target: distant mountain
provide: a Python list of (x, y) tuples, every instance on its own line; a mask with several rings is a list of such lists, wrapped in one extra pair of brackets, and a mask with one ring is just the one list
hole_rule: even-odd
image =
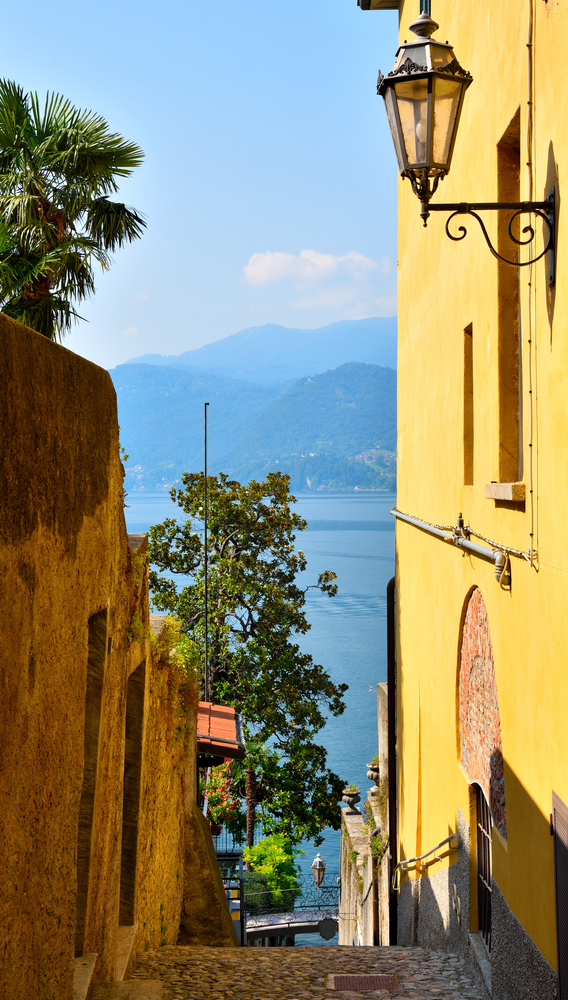
[(273, 324), (249, 328), (195, 350), (185, 352), (177, 356), (147, 354), (130, 360), (127, 364), (141, 363), (209, 372), (246, 381), (272, 384), (298, 379), (332, 369), (349, 362), (362, 362), (396, 369), (396, 317), (336, 322), (322, 328), (308, 330), (288, 328)]
[(258, 385), (207, 373), (143, 364), (124, 364), (110, 371), (117, 392), (122, 444), (128, 454), (126, 490), (167, 487), (179, 480), (182, 472), (200, 470), (203, 466), (203, 402), (209, 401), (209, 463), (212, 474), (222, 470), (242, 481), (262, 477), (274, 469), (290, 473), (292, 489), (394, 488), (395, 468), (396, 372), (373, 365), (350, 363), (318, 376), (302, 379), (284, 392), (278, 386)]
[(126, 488), (150, 488), (173, 483), (183, 471), (203, 468), (203, 402), (209, 402), (209, 428), (211, 469), (235, 445), (247, 427), (282, 391), (278, 386), (255, 385), (198, 371), (185, 371), (139, 363), (121, 365), (109, 371), (117, 393), (121, 443), (128, 455)]
[(241, 480), (257, 478), (277, 469), (288, 472), (294, 489), (364, 487), (392, 488), (394, 483), (396, 440), (396, 373), (392, 369), (359, 363), (350, 363), (319, 375), (301, 380), (267, 407), (250, 425), (225, 460), (228, 472)]

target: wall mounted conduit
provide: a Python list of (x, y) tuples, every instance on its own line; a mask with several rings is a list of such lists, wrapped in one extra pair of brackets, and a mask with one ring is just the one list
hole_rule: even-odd
[[(458, 516), (458, 522), (456, 526), (448, 526), (436, 525), (404, 513), (393, 507), (390, 512), (395, 517), (476, 556), (494, 564), (495, 568), (495, 577), (502, 587), (506, 588), (510, 587), (510, 555), (516, 556), (530, 562), (530, 553), (493, 542), (477, 534), (464, 524), (461, 512)], [(470, 537), (472, 534), (485, 540), (491, 548), (484, 546), (472, 541)]]

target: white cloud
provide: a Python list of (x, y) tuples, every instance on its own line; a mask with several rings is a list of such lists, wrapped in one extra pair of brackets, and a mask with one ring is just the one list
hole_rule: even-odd
[(299, 310), (310, 315), (301, 321), (320, 325), (340, 319), (356, 319), (377, 316), (388, 316), (396, 314), (396, 270), (387, 256), (375, 261), (353, 250), (341, 255), (328, 254), (312, 249), (304, 249), (297, 255), (279, 251), (271, 251), (253, 254), (242, 270), (248, 285), (253, 287), (249, 307), (251, 311), (279, 317), (278, 321), (296, 323)]
[(134, 326), (130, 326), (122, 331), (122, 336), (129, 337), (133, 337), (137, 335), (140, 329)]
[(380, 264), (353, 250), (342, 256), (328, 255), (312, 249), (305, 249), (297, 256), (283, 252), (274, 252), (256, 253), (252, 255), (243, 270), (248, 283), (255, 286), (261, 286), (288, 279), (304, 282), (316, 282), (334, 275), (356, 277), (384, 267), (383, 260)]

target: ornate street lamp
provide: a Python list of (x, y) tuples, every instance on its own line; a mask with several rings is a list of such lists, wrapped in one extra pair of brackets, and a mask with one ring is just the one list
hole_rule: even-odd
[(400, 46), (392, 71), (385, 78), (379, 73), (377, 91), (384, 99), (400, 172), (403, 178), (408, 177), (415, 193), (421, 201), (421, 213), (425, 224), (428, 217), (428, 204), (440, 181), (449, 171), (464, 95), (472, 80), (471, 74), (460, 66), (450, 45), (430, 39), (439, 26), (428, 14), (422, 13), (410, 28), (417, 38)]
[(319, 889), (323, 881), (325, 875), (326, 865), (320, 854), (318, 853), (311, 866), (314, 880), (317, 887)]
[[(498, 260), (515, 267), (529, 266), (549, 252), (549, 286), (555, 283), (555, 191), (552, 187), (547, 199), (541, 202), (477, 203), (432, 204), (431, 199), (439, 184), (449, 171), (465, 92), (472, 82), (471, 74), (460, 66), (449, 43), (442, 43), (431, 37), (440, 26), (424, 11), (410, 27), (417, 39), (399, 46), (393, 70), (385, 77), (379, 72), (377, 91), (384, 100), (400, 172), (403, 178), (408, 178), (421, 203), (421, 217), (425, 226), (431, 212), (446, 211), (451, 213), (446, 222), (446, 233), (452, 241), (461, 241), (468, 233), (463, 225), (458, 227), (458, 236), (450, 233), (449, 226), (456, 215), (471, 215), (478, 221), (490, 251)], [(492, 245), (484, 223), (477, 211), (513, 211), (508, 226), (508, 236), (517, 247), (528, 246), (536, 237), (532, 224), (523, 227), (521, 239), (514, 234), (513, 227), (520, 214), (533, 214), (545, 223), (545, 246), (541, 253), (521, 262), (516, 254), (513, 260), (503, 257)]]

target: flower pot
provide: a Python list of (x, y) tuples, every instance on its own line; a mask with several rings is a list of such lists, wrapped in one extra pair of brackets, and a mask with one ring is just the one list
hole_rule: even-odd
[(354, 810), (356, 805), (360, 800), (361, 797), (358, 791), (348, 790), (350, 789), (344, 789), (342, 793), (342, 800), (349, 806), (352, 811)]
[(367, 765), (368, 769), (367, 774), (367, 778), (375, 783), (375, 785), (378, 785), (380, 778), (380, 769), (378, 764), (371, 763)]
[(220, 835), (222, 828), (222, 824), (216, 824), (212, 822), (210, 822), (210, 828), (212, 836), (216, 837)]

